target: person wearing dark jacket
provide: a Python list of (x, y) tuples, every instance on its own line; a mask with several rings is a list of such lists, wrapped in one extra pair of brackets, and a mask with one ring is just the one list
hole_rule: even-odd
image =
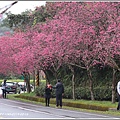
[(46, 106), (48, 106), (49, 107), (51, 95), (52, 89), (52, 87), (49, 82), (48, 83), (45, 88), (45, 100)]
[(8, 80), (4, 79), (2, 86), (2, 97), (5, 98), (6, 98), (6, 81)]
[(62, 107), (62, 97), (64, 93), (64, 88), (63, 84), (62, 84), (60, 79), (59, 78), (55, 86), (56, 87), (52, 87), (56, 89), (56, 106), (58, 109), (59, 105), (61, 109)]

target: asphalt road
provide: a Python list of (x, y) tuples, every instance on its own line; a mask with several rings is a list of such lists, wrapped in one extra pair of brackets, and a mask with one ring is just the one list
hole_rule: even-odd
[(16, 101), (11, 100), (7, 99), (0, 98), (0, 119), (3, 118), (30, 118), (39, 119), (37, 118), (42, 119), (43, 117), (43, 119), (47, 118), (46, 119), (50, 118), (48, 119), (95, 119), (95, 118), (99, 119), (103, 118), (104, 119), (120, 119), (120, 118), (114, 117), (103, 115), (90, 113), (84, 112), (80, 112), (71, 110), (61, 109), (50, 107), (43, 106), (29, 103), (22, 102)]

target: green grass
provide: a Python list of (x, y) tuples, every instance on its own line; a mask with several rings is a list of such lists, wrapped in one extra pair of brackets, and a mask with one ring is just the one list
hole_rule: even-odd
[[(79, 100), (67, 99), (63, 99), (64, 102), (68, 102), (77, 103), (85, 104), (94, 105), (98, 106), (96, 105), (101, 106), (103, 106), (111, 108), (116, 108), (118, 103), (119, 102), (113, 103), (110, 101), (97, 101), (93, 100), (95, 101), (89, 100)], [(36, 96), (35, 93), (36, 92), (33, 92), (29, 93), (21, 93), (26, 96), (32, 96), (30, 97), (35, 96)], [(54, 99), (56, 98), (52, 98), (50, 99)]]
[(21, 93), (24, 94), (26, 96), (32, 96), (30, 97), (35, 96), (35, 92), (31, 92), (29, 93)]
[(63, 101), (73, 102), (76, 103), (80, 103), (87, 104), (96, 105), (108, 107), (109, 106), (111, 108), (116, 108), (116, 107), (118, 103), (116, 102), (117, 103), (113, 103), (110, 101), (97, 101), (93, 100), (95, 101), (89, 100), (77, 100), (67, 99), (63, 99)]
[[(25, 80), (19, 79), (7, 79), (7, 81), (17, 82), (21, 82)], [(3, 79), (0, 79), (0, 82), (3, 82)]]

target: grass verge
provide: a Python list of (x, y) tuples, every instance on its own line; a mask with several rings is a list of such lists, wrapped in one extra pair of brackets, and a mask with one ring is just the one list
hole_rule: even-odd
[[(117, 102), (113, 104), (109, 101), (94, 101), (80, 100), (73, 100), (63, 99), (63, 102), (66, 102), (64, 101), (68, 102), (72, 102), (73, 104), (76, 103), (80, 103), (94, 105), (98, 105), (101, 106), (99, 105), (105, 106), (109, 106), (109, 108), (116, 108), (117, 104)], [(119, 116), (120, 118), (120, 111), (113, 110), (107, 111), (100, 111), (85, 109), (77, 108), (73, 107), (63, 106), (64, 109), (75, 110), (85, 112), (95, 113), (114, 116)], [(45, 103), (39, 101), (39, 102), (28, 100), (21, 98), (15, 97), (20, 95), (18, 94), (8, 94), (8, 99), (16, 100), (26, 102), (37, 104), (44, 106), (45, 106)], [(35, 96), (35, 94), (33, 93), (27, 94), (29, 93), (22, 93), (26, 96)], [(55, 104), (50, 104), (51, 107), (55, 107)], [(55, 98), (50, 98), (53, 99)]]

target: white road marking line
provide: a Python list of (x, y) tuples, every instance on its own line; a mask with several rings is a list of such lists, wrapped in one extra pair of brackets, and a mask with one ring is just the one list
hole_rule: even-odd
[(53, 116), (51, 115), (53, 115), (57, 117), (59, 117), (67, 119), (73, 119), (75, 118), (71, 118), (60, 115), (57, 115), (50, 113), (39, 111), (26, 108), (17, 106), (10, 105), (2, 103), (0, 103), (0, 104), (8, 106), (15, 108), (17, 108), (28, 111), (32, 112), (41, 113), (49, 115)]

